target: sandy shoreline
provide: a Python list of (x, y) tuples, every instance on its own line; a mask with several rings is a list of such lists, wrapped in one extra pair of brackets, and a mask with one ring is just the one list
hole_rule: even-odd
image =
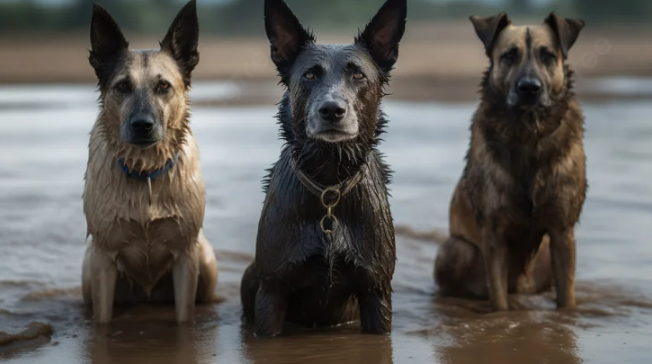
[[(389, 91), (393, 99), (402, 100), (451, 102), (476, 100), (478, 83), (487, 63), (483, 50), (470, 25), (466, 21), (433, 25), (412, 25), (401, 46), (401, 52)], [(0, 36), (0, 84), (94, 83), (95, 76), (87, 60), (89, 46), (87, 35), (34, 35), (12, 37), (7, 34)], [(228, 105), (257, 104), (275, 102), (280, 94), (275, 69), (269, 58), (268, 44), (265, 38), (220, 38), (205, 35), (200, 41), (201, 62), (193, 74), (195, 80), (215, 80), (236, 82), (244, 89), (239, 99), (216, 103)], [(578, 97), (595, 99), (615, 97), (604, 90), (597, 93), (584, 85), (584, 80), (612, 76), (652, 77), (652, 49), (649, 45), (652, 29), (592, 29), (588, 28), (571, 52), (570, 63), (576, 73)], [(150, 48), (158, 43), (155, 37), (131, 38), (132, 48)], [(351, 36), (320, 36), (319, 42), (346, 43), (351, 42)]]

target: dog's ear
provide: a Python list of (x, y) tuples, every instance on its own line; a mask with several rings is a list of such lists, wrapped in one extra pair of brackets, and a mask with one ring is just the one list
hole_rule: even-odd
[(399, 43), (405, 32), (407, 17), (407, 0), (387, 0), (385, 3), (365, 28), (355, 39), (355, 43), (363, 46), (368, 49), (375, 61), (385, 72), (389, 72), (397, 61), (399, 52)]
[(173, 21), (164, 38), (160, 43), (161, 50), (170, 54), (176, 60), (183, 77), (186, 86), (190, 85), (191, 74), (199, 62), (198, 42), (199, 34), (199, 26), (195, 0), (191, 0), (181, 9)]
[(497, 15), (485, 17), (475, 16), (471, 16), (469, 18), (473, 25), (477, 35), (484, 45), (487, 56), (491, 58), (491, 54), (493, 49), (494, 44), (498, 36), (505, 28), (511, 24), (511, 20), (505, 12), (502, 12)]
[(570, 19), (559, 16), (553, 12), (545, 20), (546, 24), (551, 27), (557, 38), (559, 46), (563, 54), (564, 58), (567, 58), (568, 52), (578, 38), (580, 32), (585, 25), (584, 21), (580, 19)]
[(303, 47), (315, 41), (314, 36), (302, 26), (298, 19), (286, 3), (282, 0), (265, 0), (264, 8), (265, 28), (271, 47), (271, 58), (281, 75), (286, 74), (289, 70)]
[(91, 49), (89, 57), (89, 61), (101, 83), (102, 83), (111, 71), (116, 61), (128, 48), (128, 43), (118, 25), (109, 12), (101, 6), (95, 3), (92, 16), (90, 37), (91, 39)]

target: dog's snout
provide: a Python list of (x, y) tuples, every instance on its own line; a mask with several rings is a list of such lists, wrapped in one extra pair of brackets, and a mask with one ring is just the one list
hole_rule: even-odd
[(530, 97), (539, 95), (542, 90), (542, 84), (540, 80), (536, 78), (532, 77), (524, 77), (519, 80), (517, 84), (517, 88), (522, 95), (530, 96)]
[(326, 120), (334, 123), (342, 121), (342, 120), (346, 114), (346, 104), (342, 101), (330, 101), (325, 103), (320, 107), (319, 112), (321, 117)]
[(316, 102), (315, 100), (308, 111), (309, 115), (306, 131), (309, 137), (315, 139), (319, 139), (330, 143), (334, 143), (352, 139), (356, 137), (358, 133), (358, 122), (356, 110), (349, 107), (349, 100), (341, 96), (325, 95)]
[(154, 124), (154, 118), (150, 115), (136, 115), (130, 119), (131, 126), (134, 132), (138, 134), (146, 134), (152, 131)]
[(127, 119), (123, 125), (123, 137), (126, 142), (140, 146), (149, 146), (162, 140), (164, 136), (164, 131), (159, 120), (156, 117), (154, 113), (148, 112), (136, 112)]

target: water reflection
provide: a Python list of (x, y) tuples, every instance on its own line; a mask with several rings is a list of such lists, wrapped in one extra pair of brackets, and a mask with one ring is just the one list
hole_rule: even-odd
[(360, 334), (358, 326), (345, 329), (339, 328), (313, 330), (303, 329), (296, 330), (285, 336), (269, 339), (258, 340), (252, 335), (250, 330), (243, 330), (242, 336), (243, 350), (242, 356), (253, 364), (260, 364), (264, 363), (273, 364), (301, 364), (308, 363), (315, 364), (338, 363), (383, 364), (393, 364), (392, 336), (383, 336)]
[[(588, 170), (591, 187), (578, 233), (578, 310), (571, 314), (556, 311), (551, 296), (516, 299), (513, 307), (520, 310), (504, 314), (490, 314), (485, 303), (435, 299), (432, 272), (437, 245), (424, 239), (437, 233), (397, 238), (398, 262), (393, 281), (393, 329), (391, 338), (360, 334), (356, 326), (327, 329), (293, 329), (288, 336), (269, 340), (255, 340), (240, 321), (239, 282), (255, 248), (256, 230), (263, 198), (260, 182), (266, 170), (276, 159), (281, 146), (273, 118), (275, 107), (219, 108), (194, 108), (192, 126), (202, 150), (202, 163), (208, 198), (204, 228), (208, 238), (220, 252), (218, 293), (224, 303), (199, 309), (198, 323), (192, 328), (177, 328), (172, 307), (139, 307), (119, 313), (107, 332), (97, 331), (82, 311), (79, 287), (86, 229), (81, 204), (89, 131), (98, 111), (92, 94), (85, 107), (38, 109), (23, 107), (0, 111), (0, 289), (0, 331), (18, 332), (32, 321), (49, 322), (55, 331), (52, 340), (14, 353), (11, 364), (54, 363), (269, 363), (447, 363), (647, 363), (652, 356), (652, 303), (649, 224), (652, 218), (652, 190), (648, 182), (652, 176), (650, 103), (624, 103), (586, 104)], [(446, 227), (451, 192), (461, 173), (468, 144), (468, 124), (475, 105), (388, 103), (385, 109), (391, 120), (381, 148), (394, 172), (391, 203), (397, 225), (405, 225), (420, 233)], [(60, 101), (53, 94), (51, 104)]]
[(557, 313), (535, 313), (513, 312), (502, 315), (495, 315), (491, 317), (478, 317), (474, 320), (447, 320), (439, 326), (439, 335), (450, 338), (435, 346), (435, 356), (444, 364), (452, 364), (481, 363), (486, 364), (531, 363), (579, 364), (583, 362), (578, 355), (577, 336), (570, 327), (558, 321)]
[(135, 311), (131, 311), (129, 315), (118, 319), (109, 326), (89, 327), (86, 349), (88, 361), (94, 364), (132, 363), (182, 364), (207, 364), (215, 362), (215, 345), (218, 341), (218, 334), (217, 325), (205, 323), (177, 326), (174, 320), (173, 311), (168, 308), (151, 308), (146, 311), (141, 308)]

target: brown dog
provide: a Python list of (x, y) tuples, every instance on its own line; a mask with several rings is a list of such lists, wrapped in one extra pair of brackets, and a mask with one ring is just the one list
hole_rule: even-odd
[(539, 26), (513, 26), (505, 12), (495, 16), (470, 18), (490, 60), (490, 65), (481, 85), (482, 101), (472, 121), (470, 148), (467, 155), (467, 164), (453, 197), (450, 209), (450, 238), (440, 249), (435, 264), (435, 278), (443, 294), (481, 298), (489, 297), (495, 310), (508, 310), (508, 293), (536, 293), (548, 289), (555, 281), (558, 308), (575, 308), (575, 250), (574, 227), (580, 216), (587, 188), (583, 142), (584, 118), (572, 92), (572, 72), (566, 64), (567, 55), (584, 25), (584, 21), (562, 18), (553, 13)]
[(83, 266), (83, 300), (93, 307), (96, 322), (103, 323), (111, 321), (113, 304), (134, 303), (142, 301), (175, 302), (177, 322), (189, 321), (196, 301), (212, 300), (217, 278), (215, 253), (202, 232), (205, 204), (205, 191), (200, 168), (198, 148), (189, 126), (189, 90), (191, 73), (198, 62), (198, 26), (195, 1), (191, 1), (180, 11), (161, 44), (161, 49), (154, 51), (131, 51), (117, 24), (106, 10), (97, 4), (94, 9), (91, 31), (92, 48), (89, 59), (99, 79), (101, 111), (91, 133), (84, 196), (84, 207), (90, 239)]

